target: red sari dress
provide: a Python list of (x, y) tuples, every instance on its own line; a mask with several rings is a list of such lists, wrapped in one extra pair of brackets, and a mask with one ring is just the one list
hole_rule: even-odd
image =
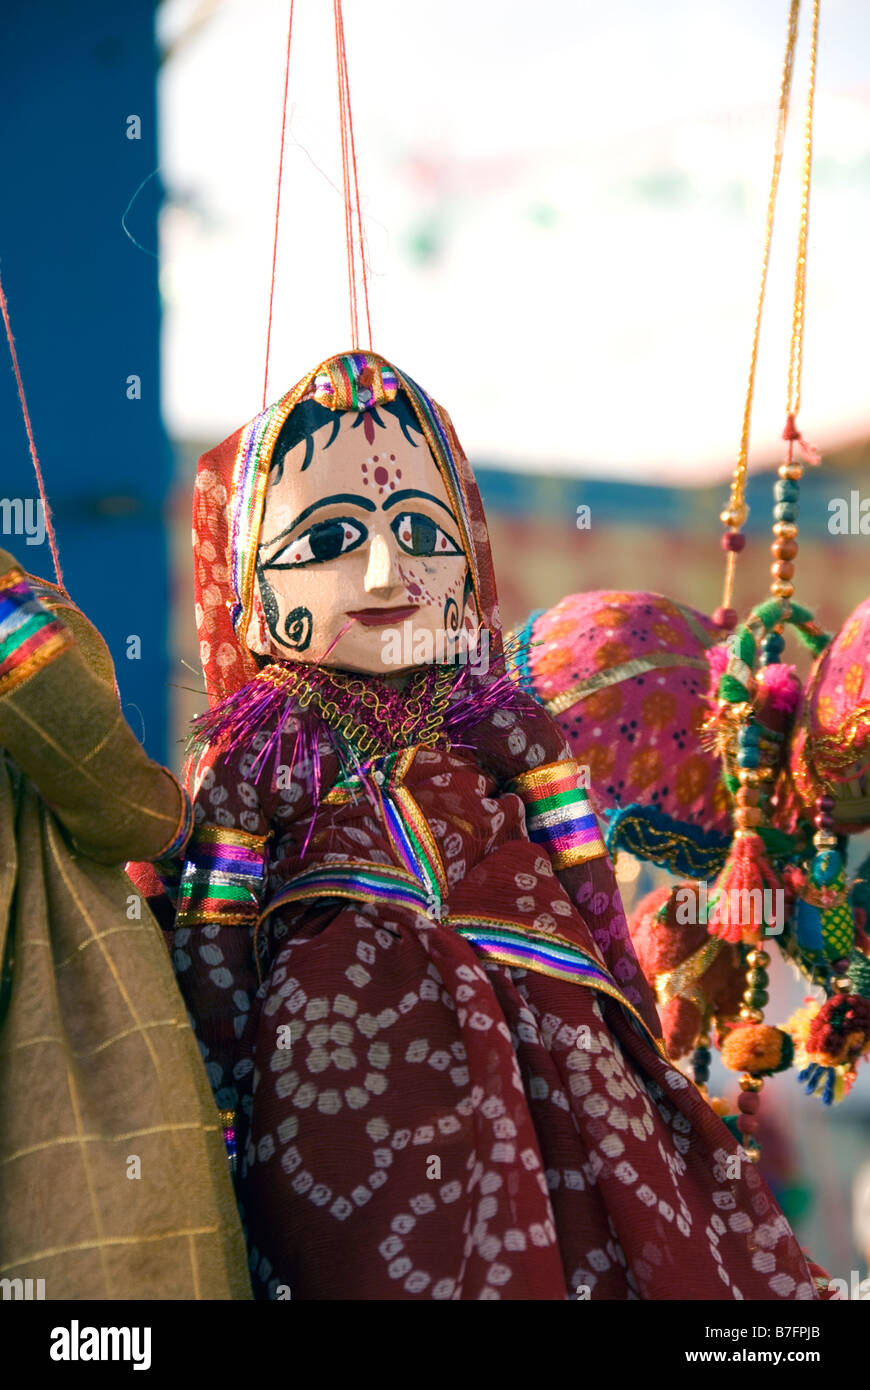
[[(371, 763), (373, 799), (352, 779), (343, 781), (329, 741), (320, 745), (320, 799), (312, 795), (310, 763), (298, 760), (284, 788), (250, 771), (263, 730), (241, 765), (214, 755), (199, 766), (195, 831), (174, 945), (179, 983), (194, 1017), (218, 1103), (239, 1110), (239, 1191), (258, 1296), (327, 1299), (626, 1299), (813, 1298), (813, 1285), (795, 1238), (760, 1177), (692, 1083), (668, 1062), (659, 1043), (655, 1010), (633, 954), (614, 876), (596, 833), (576, 865), (555, 871), (552, 839), (528, 837), (542, 791), (577, 773), (568, 756), (542, 764), (546, 726), (508, 709), (495, 709), (459, 749), (413, 748)], [(401, 828), (422, 851), (442, 890), (442, 918), (403, 862)], [(238, 896), (222, 907), (216, 880), (248, 888), (258, 904), (240, 919)], [(285, 726), (281, 763), (287, 768), (296, 725)]]
[[(239, 1198), (246, 1227), (254, 1290), (263, 1299), (813, 1299), (816, 1291), (801, 1250), (760, 1176), (693, 1084), (670, 1064), (661, 1046), (655, 1008), (631, 946), (616, 884), (578, 768), (551, 717), (502, 685), (499, 699), (476, 674), (452, 688), (438, 740), (398, 736), (352, 773), (331, 728), (309, 707), (299, 714), (275, 693), (244, 640), (252, 609), (253, 571), (272, 449), (294, 405), (312, 397), (332, 410), (363, 410), (404, 391), (439, 468), (455, 515), (477, 604), (498, 670), (501, 640), (486, 527), (477, 487), (448, 417), (414, 382), (375, 353), (351, 353), (322, 364), (285, 397), (200, 460), (194, 507), (198, 628), (212, 712), (227, 738), (214, 737), (198, 762), (193, 786), (196, 826), (181, 874), (173, 957), (219, 1107), (236, 1112)], [(240, 716), (221, 726), (220, 711), (238, 698)]]

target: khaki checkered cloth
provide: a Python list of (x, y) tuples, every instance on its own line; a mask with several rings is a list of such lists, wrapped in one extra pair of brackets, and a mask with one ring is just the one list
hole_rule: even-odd
[(251, 1297), (244, 1243), (213, 1099), (158, 926), (121, 869), (99, 865), (77, 853), (56, 818), (15, 763), (0, 752), (0, 958), (5, 964), (0, 999), (0, 1279), (44, 1279), (46, 1299), (242, 1299)]

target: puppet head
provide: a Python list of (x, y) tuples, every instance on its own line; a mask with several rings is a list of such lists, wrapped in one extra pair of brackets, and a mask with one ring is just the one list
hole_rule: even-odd
[(464, 658), (459, 653), (498, 643), (499, 626), (488, 539), (479, 493), (448, 416), (413, 381), (375, 353), (355, 352), (327, 359), (277, 403), (200, 459), (194, 505), (197, 607), (202, 662), (212, 703), (238, 689), (268, 661), (304, 662), (370, 674), (395, 674), (410, 667)]

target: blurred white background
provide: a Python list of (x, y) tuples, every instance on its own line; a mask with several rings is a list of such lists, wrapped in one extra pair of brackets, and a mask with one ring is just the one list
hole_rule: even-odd
[[(553, 0), (540, 12), (515, 0), (344, 0), (347, 49), (369, 258), (374, 347), (403, 366), (449, 408), (470, 457), (526, 467), (689, 482), (727, 474), (738, 444), (758, 282), (788, 5), (759, 0), (619, 0), (604, 7), (589, 0)], [(288, 0), (165, 0), (160, 9), (162, 174), (169, 194), (161, 234), (165, 417), (173, 436), (216, 441), (251, 417), (261, 404)], [(870, 9), (865, 0), (825, 0), (820, 30), (802, 425), (808, 438), (827, 446), (869, 431)], [(277, 398), (320, 359), (349, 345), (333, 23), (331, 0), (296, 0), (269, 400)], [(764, 326), (753, 437), (756, 456), (773, 450), (783, 425), (811, 5), (804, 4)]]

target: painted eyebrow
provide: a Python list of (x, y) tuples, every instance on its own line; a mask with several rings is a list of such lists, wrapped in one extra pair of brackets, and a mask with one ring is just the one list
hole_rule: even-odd
[(320, 509), (329, 505), (340, 503), (348, 503), (353, 504), (373, 513), (376, 509), (375, 504), (369, 499), (360, 496), (349, 494), (337, 494), (322, 499), (305, 509), (280, 533), (268, 541), (264, 541), (260, 544), (267, 549), (278, 541), (289, 535), (301, 522)]
[(404, 489), (392, 495), (383, 505), (382, 510), (387, 510), (400, 502), (410, 498), (423, 498), (434, 503), (446, 511), (455, 523), (455, 518), (450, 507), (440, 499), (424, 491), (409, 489)]

